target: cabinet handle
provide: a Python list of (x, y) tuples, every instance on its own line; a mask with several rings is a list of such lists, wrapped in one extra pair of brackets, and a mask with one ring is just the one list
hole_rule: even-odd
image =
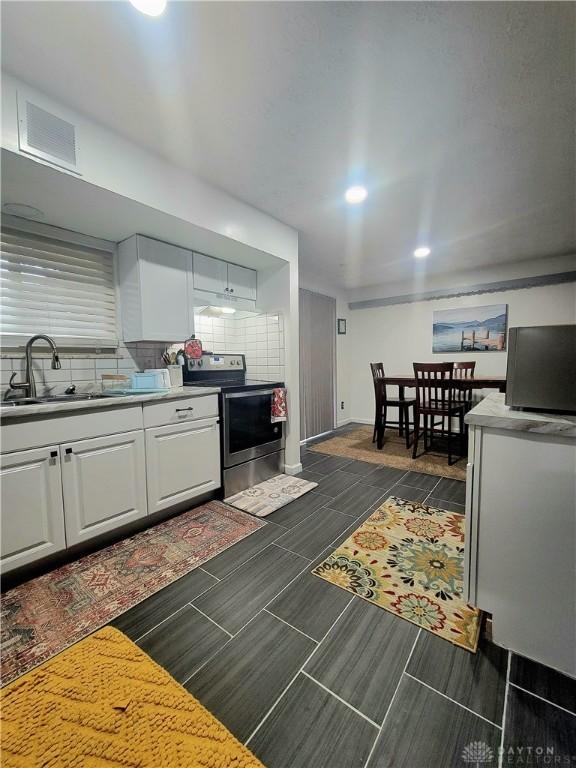
[(233, 294), (234, 290), (233, 288), (232, 288), (229, 289)]
[(176, 412), (189, 412), (194, 410), (194, 408), (192, 407), (188, 407), (186, 408), (176, 408)]
[(54, 450), (52, 451), (50, 451), (50, 458), (57, 458), (58, 454), (58, 451)]
[(72, 448), (69, 447), (65, 449), (65, 454), (69, 455), (72, 454), (73, 451)]
[(227, 287), (223, 290), (225, 290), (225, 292), (229, 292), (230, 289)]

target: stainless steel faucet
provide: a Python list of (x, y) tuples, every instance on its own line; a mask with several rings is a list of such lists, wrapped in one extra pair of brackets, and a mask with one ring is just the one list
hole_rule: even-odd
[(44, 334), (37, 334), (30, 338), (26, 345), (25, 351), (26, 363), (25, 382), (15, 382), (16, 372), (13, 373), (10, 379), (9, 384), (11, 390), (23, 389), (28, 397), (35, 398), (37, 395), (36, 384), (33, 370), (32, 359), (32, 348), (35, 342), (39, 340), (43, 340), (51, 347), (52, 353), (52, 358), (51, 369), (60, 369), (61, 366), (56, 345), (52, 338)]

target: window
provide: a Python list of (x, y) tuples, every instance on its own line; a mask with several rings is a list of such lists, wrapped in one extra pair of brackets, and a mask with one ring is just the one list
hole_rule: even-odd
[(118, 342), (113, 251), (82, 244), (92, 239), (78, 235), (70, 239), (62, 240), (35, 233), (7, 228), (1, 232), (0, 267), (0, 332), (3, 345), (20, 346), (33, 334), (43, 332), (62, 342), (77, 346), (116, 346)]

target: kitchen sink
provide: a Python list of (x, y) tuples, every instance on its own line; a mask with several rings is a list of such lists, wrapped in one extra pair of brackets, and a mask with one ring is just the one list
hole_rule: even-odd
[(0, 403), (1, 407), (12, 407), (29, 405), (42, 404), (83, 401), (87, 400), (100, 399), (106, 397), (106, 395), (95, 393), (87, 393), (85, 394), (79, 394), (43, 396), (33, 398), (27, 397), (5, 400)]

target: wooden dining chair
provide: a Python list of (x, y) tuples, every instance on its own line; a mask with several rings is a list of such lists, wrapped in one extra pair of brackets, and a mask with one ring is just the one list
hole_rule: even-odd
[(467, 362), (458, 362), (454, 363), (454, 369), (453, 376), (456, 383), (454, 394), (455, 402), (464, 404), (464, 412), (466, 413), (472, 408), (472, 396), (473, 392), (471, 387), (463, 388), (457, 386), (458, 380), (467, 379), (474, 379), (476, 361), (469, 361)]
[[(456, 416), (459, 420), (460, 456), (464, 456), (464, 404), (454, 400), (454, 363), (450, 362), (443, 363), (413, 363), (414, 374), (416, 383), (416, 399), (414, 436), (412, 458), (416, 459), (420, 435), (424, 437), (424, 452), (431, 449), (434, 431), (437, 426), (441, 426), (442, 434), (446, 433), (447, 441), (448, 464), (452, 466), (452, 446), (454, 434), (452, 430), (452, 419)], [(447, 429), (444, 428), (444, 419), (447, 423)], [(419, 421), (422, 416), (422, 427)]]
[[(410, 418), (410, 408), (413, 409), (413, 419), (416, 402), (415, 398), (388, 398), (386, 387), (384, 383), (385, 375), (383, 363), (370, 363), (372, 373), (375, 398), (375, 417), (372, 443), (378, 440), (377, 448), (381, 449), (383, 445), (384, 434), (386, 427), (398, 427), (400, 437), (405, 436), (406, 448), (410, 448), (410, 436), (412, 432)], [(389, 421), (387, 417), (388, 413), (388, 407), (398, 408), (398, 421)]]

